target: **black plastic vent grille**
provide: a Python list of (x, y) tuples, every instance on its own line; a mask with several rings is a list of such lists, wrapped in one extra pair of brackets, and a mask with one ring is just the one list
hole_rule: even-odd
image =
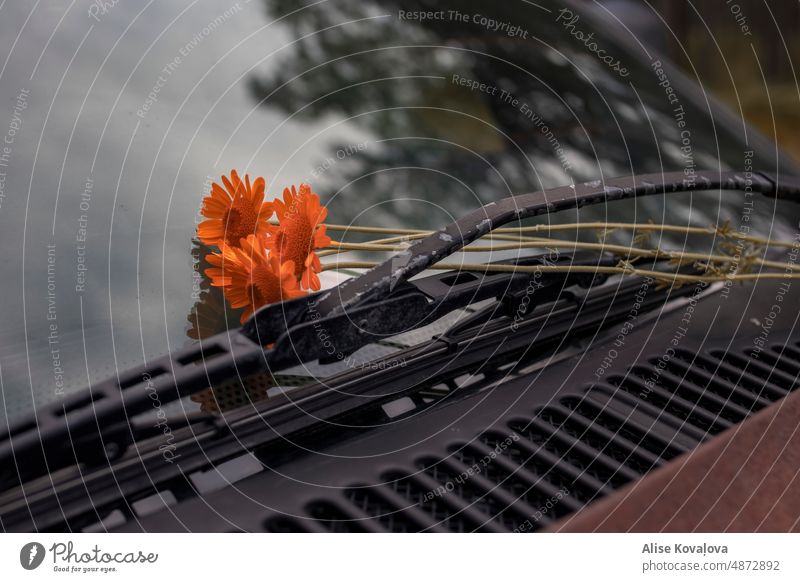
[(744, 352), (713, 351), (698, 354), (679, 349), (668, 361), (649, 360), (647, 364), (634, 366), (624, 375), (610, 375), (607, 383), (589, 386), (581, 396), (566, 396), (526, 417), (516, 416), (506, 421), (505, 430), (488, 430), (469, 442), (449, 446), (447, 457), (427, 456), (416, 460), (415, 466), (382, 474), (383, 485), (348, 490), (344, 498), (354, 511), (350, 514), (333, 505), (311, 505), (309, 513), (327, 531), (364, 531), (353, 519), (360, 515), (372, 517), (381, 530), (391, 531), (535, 531), (608, 493), (629, 483), (778, 400), (796, 387), (800, 366), (800, 348), (779, 346), (764, 350), (757, 360)]

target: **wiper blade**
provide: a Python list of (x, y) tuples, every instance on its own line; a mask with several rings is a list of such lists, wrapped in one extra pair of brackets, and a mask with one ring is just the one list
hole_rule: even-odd
[[(33, 416), (13, 423), (0, 434), (0, 467), (4, 468), (0, 483), (12, 484), (79, 462), (95, 462), (120, 456), (133, 437), (129, 418), (152, 408), (153, 397), (165, 404), (224, 380), (264, 372), (273, 373), (299, 363), (347, 354), (375, 340), (414, 329), (435, 314), (441, 315), (490, 291), (487, 278), (473, 292), (434, 298), (408, 280), (493, 229), (513, 221), (561, 210), (641, 196), (715, 189), (748, 190), (800, 202), (800, 178), (778, 178), (764, 173), (700, 172), (689, 182), (682, 172), (627, 177), (554, 189), (508, 198), (489, 204), (441, 230), (375, 268), (328, 291), (262, 308), (242, 328), (204, 339), (196, 345), (165, 355), (36, 411)], [(335, 338), (336, 354), (330, 354), (320, 336), (320, 328)]]
[[(265, 350), (239, 329), (202, 340), (196, 345), (161, 357), (144, 366), (91, 386), (87, 391), (68, 396), (62, 402), (43, 408), (20, 425), (11, 425), (0, 441), (0, 488), (76, 463), (98, 465), (121, 456), (129, 445), (143, 435), (132, 420), (139, 414), (152, 410), (155, 398), (162, 405), (231, 378), (242, 378), (262, 372), (274, 373), (298, 364), (318, 360), (323, 364), (340, 361), (367, 344), (422, 327), (457, 309), (491, 298), (508, 299), (525, 290), (533, 274), (520, 272), (471, 273), (463, 270), (456, 275), (445, 272), (404, 283), (383, 301), (324, 318), (315, 317), (315, 296), (289, 303), (287, 318), (299, 302), (307, 309), (306, 315), (277, 338), (271, 348)], [(606, 280), (605, 274), (580, 273), (543, 273), (537, 280), (536, 301), (543, 302), (558, 295), (564, 288), (575, 284), (587, 287)], [(618, 258), (584, 252), (552, 258), (536, 256), (494, 263), (529, 267), (544, 264), (587, 266), (614, 266)], [(194, 423), (215, 423), (215, 417), (190, 419)]]

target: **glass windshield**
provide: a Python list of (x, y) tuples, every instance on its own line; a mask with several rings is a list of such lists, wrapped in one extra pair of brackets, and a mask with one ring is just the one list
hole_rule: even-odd
[[(0, 227), (4, 241), (0, 357), (0, 422), (196, 339), (197, 302), (210, 319), (226, 309), (203, 280), (202, 250), (194, 240), (201, 199), (213, 181), (232, 168), (267, 178), (267, 198), (278, 196), (284, 185), (309, 182), (329, 208), (329, 222), (397, 227), (436, 228), (482, 205), (506, 196), (569, 183), (637, 173), (683, 170), (689, 180), (697, 169), (776, 170), (778, 152), (730, 116), (624, 30), (562, 2), (323, 1), (305, 4), (287, 0), (234, 2), (94, 3), (88, 6), (0, 4), (0, 99)], [(706, 225), (739, 220), (745, 199), (741, 194), (716, 192), (615, 203), (542, 219), (538, 222), (611, 220)], [(755, 202), (753, 227), (774, 238), (797, 226), (796, 209), (761, 198)], [(695, 241), (676, 238), (671, 243), (693, 246)]]

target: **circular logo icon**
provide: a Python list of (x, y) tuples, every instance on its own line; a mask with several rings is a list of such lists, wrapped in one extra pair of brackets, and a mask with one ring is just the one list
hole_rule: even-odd
[(23, 546), (20, 552), (20, 562), (23, 568), (27, 570), (33, 570), (41, 565), (45, 557), (45, 549), (43, 545), (37, 542), (30, 542)]

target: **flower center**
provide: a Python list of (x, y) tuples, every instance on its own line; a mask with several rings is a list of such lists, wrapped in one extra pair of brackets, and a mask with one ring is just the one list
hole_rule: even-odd
[(313, 230), (310, 223), (307, 218), (299, 213), (295, 213), (286, 223), (280, 241), (280, 260), (283, 262), (290, 260), (294, 261), (296, 277), (300, 277), (305, 267), (305, 261), (312, 249), (311, 244), (313, 234)]
[(224, 219), (225, 229), (225, 238), (227, 243), (231, 245), (238, 245), (240, 240), (255, 232), (258, 217), (254, 209), (249, 205), (243, 201), (236, 200), (226, 214)]
[(280, 279), (269, 269), (262, 266), (254, 269), (250, 276), (250, 289), (254, 303), (254, 307), (260, 307), (260, 306), (277, 302), (282, 300)]

